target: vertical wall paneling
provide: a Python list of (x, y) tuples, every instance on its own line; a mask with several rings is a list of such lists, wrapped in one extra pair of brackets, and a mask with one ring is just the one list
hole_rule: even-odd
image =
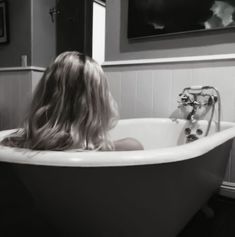
[(135, 104), (136, 99), (137, 87), (137, 73), (134, 71), (130, 71), (121, 74), (121, 93), (120, 110), (120, 114), (125, 118), (131, 118), (134, 116), (135, 118), (135, 110), (136, 102)]
[[(192, 65), (174, 66), (168, 67), (164, 66), (155, 68), (152, 66), (151, 68), (142, 66), (136, 70), (130, 65), (129, 69), (120, 67), (119, 73), (116, 67), (113, 73), (109, 67), (108, 72), (108, 76), (112, 93), (118, 97), (119, 102), (126, 102), (122, 106), (126, 113), (133, 117), (148, 116), (153, 115), (157, 117), (168, 117), (175, 112), (178, 105), (177, 103), (179, 93), (186, 87), (192, 85), (210, 85), (215, 87), (220, 91), (222, 104), (222, 119), (225, 121), (235, 121), (235, 66), (222, 66), (211, 64), (202, 67), (199, 65), (195, 66), (193, 63)], [(133, 110), (134, 107), (135, 109), (131, 115), (128, 111)], [(122, 118), (126, 115), (121, 112)], [(136, 98), (135, 104), (132, 99)]]
[(111, 71), (110, 75), (107, 71), (106, 75), (108, 79), (109, 85), (112, 95), (116, 101), (120, 110), (121, 107), (121, 73), (119, 72), (115, 72), (117, 73), (113, 72), (113, 74)]
[(30, 79), (30, 73), (26, 71), (19, 72), (0, 72), (0, 92), (1, 96), (0, 101), (0, 130), (14, 128), (19, 126), (22, 120), (25, 115), (27, 105), (30, 98), (31, 92), (29, 89), (31, 84)]
[(35, 89), (43, 74), (43, 72), (35, 71), (30, 72), (32, 73), (32, 77), (31, 75), (32, 81), (32, 93), (33, 93)]
[[(144, 71), (139, 71), (141, 72), (137, 73), (136, 86), (136, 91), (135, 110), (135, 117), (152, 117), (153, 115), (153, 74), (152, 70), (148, 70)], [(144, 81), (143, 79), (144, 77)]]
[(170, 70), (165, 69), (161, 69), (159, 70), (153, 70), (153, 116), (156, 117), (169, 117), (172, 111), (171, 110), (172, 90), (172, 71)]
[(212, 85), (216, 87), (219, 91), (221, 95), (222, 118), (222, 120), (231, 121), (235, 121), (235, 97), (233, 96), (235, 89), (235, 71), (234, 66), (226, 66), (222, 67), (220, 66), (216, 67), (212, 65), (210, 67), (198, 68), (194, 68), (193, 71), (193, 81), (196, 82), (201, 85)]
[(171, 109), (173, 112), (174, 113), (178, 106), (177, 100), (178, 101), (179, 99), (179, 95), (185, 87), (191, 86), (192, 84), (192, 72), (189, 68), (181, 67), (173, 70), (172, 81), (172, 96), (171, 105)]
[(16, 128), (20, 126), (27, 113), (27, 110), (32, 98), (32, 92), (38, 82), (41, 78), (42, 72), (33, 72), (33, 70), (27, 70), (5, 71), (1, 70), (0, 73), (0, 130), (11, 129)]

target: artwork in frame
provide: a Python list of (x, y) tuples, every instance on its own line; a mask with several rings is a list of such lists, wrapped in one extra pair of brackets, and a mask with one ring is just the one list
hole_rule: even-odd
[(129, 0), (128, 11), (128, 38), (136, 38), (152, 36), (169, 35), (190, 32), (201, 32), (206, 30), (229, 29), (227, 28), (235, 29), (235, 0), (222, 0), (218, 1), (212, 0)]
[(8, 36), (7, 19), (7, 9), (6, 2), (4, 1), (0, 1), (0, 43), (7, 43), (8, 41)]

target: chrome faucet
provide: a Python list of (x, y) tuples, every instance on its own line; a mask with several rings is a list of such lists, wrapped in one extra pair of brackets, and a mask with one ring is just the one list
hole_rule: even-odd
[(187, 120), (191, 121), (191, 123), (195, 123), (196, 121), (195, 116), (198, 109), (201, 108), (201, 102), (200, 104), (197, 98), (197, 94), (193, 93), (187, 93), (187, 94), (184, 92), (179, 95), (181, 99), (180, 106), (188, 106), (192, 107), (192, 109), (187, 116)]
[(196, 121), (195, 116), (197, 109), (197, 107), (195, 106), (193, 106), (191, 111), (187, 116), (187, 120), (190, 120), (192, 122), (190, 123), (195, 123)]
[[(187, 114), (186, 119), (191, 122), (190, 123), (190, 128), (186, 128), (187, 132), (184, 133), (187, 135), (187, 142), (189, 142), (198, 139), (198, 135), (202, 135), (202, 133), (198, 133), (194, 134), (191, 132), (193, 127), (195, 127), (194, 125), (197, 121), (199, 119), (199, 115), (197, 114), (198, 110), (199, 109), (203, 106), (207, 107), (208, 108), (212, 108), (211, 110), (211, 114), (206, 131), (203, 136), (207, 136), (209, 132), (214, 114), (215, 109), (215, 105), (217, 102), (218, 106), (218, 113), (217, 130), (220, 131), (221, 111), (221, 103), (219, 91), (215, 88), (211, 86), (193, 86), (191, 87), (187, 87), (183, 89), (182, 93), (179, 94), (180, 98), (180, 101), (178, 101), (179, 105), (178, 107), (186, 107), (191, 109), (191, 111)], [(198, 97), (202, 97), (201, 101)]]

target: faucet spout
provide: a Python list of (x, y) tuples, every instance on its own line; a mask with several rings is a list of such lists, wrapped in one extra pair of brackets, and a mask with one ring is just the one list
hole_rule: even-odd
[(195, 123), (196, 121), (195, 116), (197, 109), (197, 107), (193, 106), (193, 107), (191, 111), (187, 116), (187, 120), (191, 121), (191, 123)]

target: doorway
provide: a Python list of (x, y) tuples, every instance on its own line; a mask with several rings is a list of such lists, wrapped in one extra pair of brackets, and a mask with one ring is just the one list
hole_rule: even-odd
[(56, 53), (57, 55), (65, 51), (71, 51), (75, 50), (83, 53), (87, 55), (92, 56), (92, 24), (93, 4), (93, 0), (57, 0), (56, 3), (57, 14), (56, 15)]

